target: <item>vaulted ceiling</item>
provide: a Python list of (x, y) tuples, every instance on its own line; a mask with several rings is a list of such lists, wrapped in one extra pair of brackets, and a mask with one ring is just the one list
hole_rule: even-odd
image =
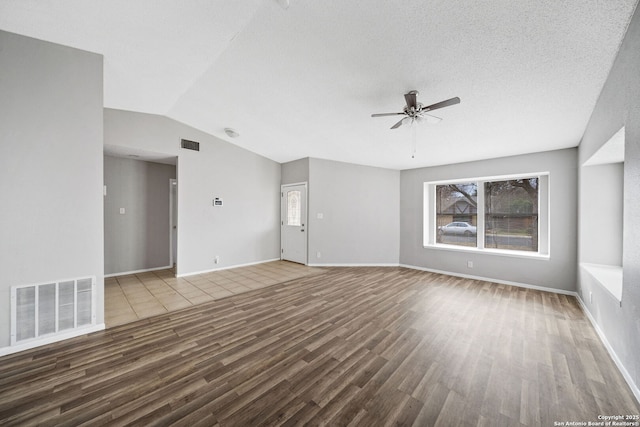
[[(638, 0), (548, 0), (526, 1), (500, 0), (406, 0), (399, 2), (383, 0), (244, 0), (0, 0), (0, 29), (98, 53), (104, 54), (105, 107), (165, 115), (279, 162), (314, 157), (398, 169), (453, 163), (577, 146), (607, 76)], [(403, 94), (410, 90), (419, 90), (418, 101), (426, 105), (456, 96), (463, 102), (433, 113), (444, 120), (436, 125), (422, 124), (416, 128), (416, 158), (411, 158), (412, 127), (389, 130), (398, 117), (371, 118), (372, 113), (400, 111), (405, 104)], [(232, 140), (224, 132), (225, 126), (236, 129), (241, 136)]]

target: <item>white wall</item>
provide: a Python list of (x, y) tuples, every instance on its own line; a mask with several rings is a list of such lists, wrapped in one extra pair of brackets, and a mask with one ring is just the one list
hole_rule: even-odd
[[(313, 265), (332, 264), (358, 264), (397, 265), (399, 249), (399, 171), (310, 158), (309, 163), (309, 263)], [(323, 219), (318, 219), (317, 213), (323, 214)], [(321, 258), (317, 257), (317, 252), (321, 252)]]
[(13, 285), (24, 285), (77, 277), (96, 276), (98, 295), (97, 323), (103, 323), (103, 202), (102, 198), (103, 162), (103, 130), (102, 123), (103, 95), (102, 56), (9, 33), (0, 30), (0, 187), (2, 202), (2, 219), (0, 227), (0, 347), (9, 346), (10, 328), (9, 288)]
[[(401, 233), (400, 264), (521, 284), (572, 291), (576, 288), (576, 273), (574, 268), (576, 264), (577, 214), (577, 149), (562, 150), (481, 161), (401, 171)], [(456, 251), (423, 247), (423, 182), (540, 172), (549, 172), (550, 216), (550, 256), (548, 260), (542, 259), (519, 258), (494, 254)], [(467, 268), (467, 261), (473, 261), (473, 268)]]
[[(104, 156), (104, 181), (107, 191), (104, 202), (105, 275), (170, 266), (170, 180), (176, 176), (176, 166), (172, 165), (108, 156)], [(126, 213), (120, 214), (120, 208), (124, 208)]]
[(622, 163), (615, 163), (583, 167), (580, 171), (580, 184), (579, 225), (580, 241), (579, 246), (580, 262), (621, 266), (622, 262), (623, 206), (623, 176), (624, 172)]
[[(255, 154), (166, 117), (109, 109), (104, 109), (105, 144), (149, 151), (178, 157), (177, 173), (178, 187), (178, 249), (177, 274), (181, 275), (280, 258), (280, 164)], [(181, 138), (200, 142), (200, 151), (196, 152), (179, 148)], [(223, 199), (224, 207), (213, 207), (212, 202), (215, 197)], [(216, 256), (220, 256), (220, 264), (213, 263)]]
[[(618, 359), (624, 373), (635, 386), (636, 397), (640, 399), (640, 327), (640, 199), (638, 192), (640, 188), (640, 81), (637, 76), (640, 65), (640, 10), (636, 10), (614, 63), (586, 129), (579, 148), (579, 163), (583, 163), (615, 134), (620, 128), (625, 127), (625, 144), (622, 253), (623, 279), (622, 300), (621, 304), (613, 298), (587, 273), (581, 272), (579, 278), (578, 291), (582, 300)], [(581, 176), (580, 221), (588, 220), (587, 211), (593, 191), (589, 184), (588, 176)], [(601, 231), (582, 226), (579, 237), (581, 246), (598, 241), (598, 235)], [(580, 261), (590, 261), (594, 247), (581, 249)], [(593, 292), (593, 303), (589, 298), (589, 292)]]

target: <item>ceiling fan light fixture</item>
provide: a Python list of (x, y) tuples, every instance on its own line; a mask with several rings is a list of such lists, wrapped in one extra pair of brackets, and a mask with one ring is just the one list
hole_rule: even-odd
[(235, 138), (239, 137), (239, 133), (234, 129), (230, 128), (225, 128), (224, 130), (225, 134), (231, 138)]
[(426, 114), (425, 114), (421, 116), (421, 119), (427, 123), (432, 124), (436, 124), (441, 122), (442, 120), (441, 118), (434, 116)]

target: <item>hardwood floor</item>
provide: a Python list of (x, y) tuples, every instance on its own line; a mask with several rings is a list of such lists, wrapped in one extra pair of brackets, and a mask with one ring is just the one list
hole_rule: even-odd
[(573, 297), (399, 268), (333, 268), (317, 274), (108, 329), (101, 332), (0, 358), (0, 425), (182, 425), (189, 426), (298, 425), (537, 426), (554, 426), (554, 422), (597, 421), (598, 415), (640, 414), (637, 402)]

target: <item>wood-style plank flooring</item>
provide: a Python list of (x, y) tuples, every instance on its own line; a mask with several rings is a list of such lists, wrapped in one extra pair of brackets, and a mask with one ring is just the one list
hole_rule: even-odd
[(101, 332), (0, 358), (0, 425), (139, 425), (230, 426), (283, 425), (549, 426), (566, 421), (597, 421), (597, 415), (640, 414), (637, 402), (573, 297), (399, 268), (331, 268), (317, 274), (108, 329)]

